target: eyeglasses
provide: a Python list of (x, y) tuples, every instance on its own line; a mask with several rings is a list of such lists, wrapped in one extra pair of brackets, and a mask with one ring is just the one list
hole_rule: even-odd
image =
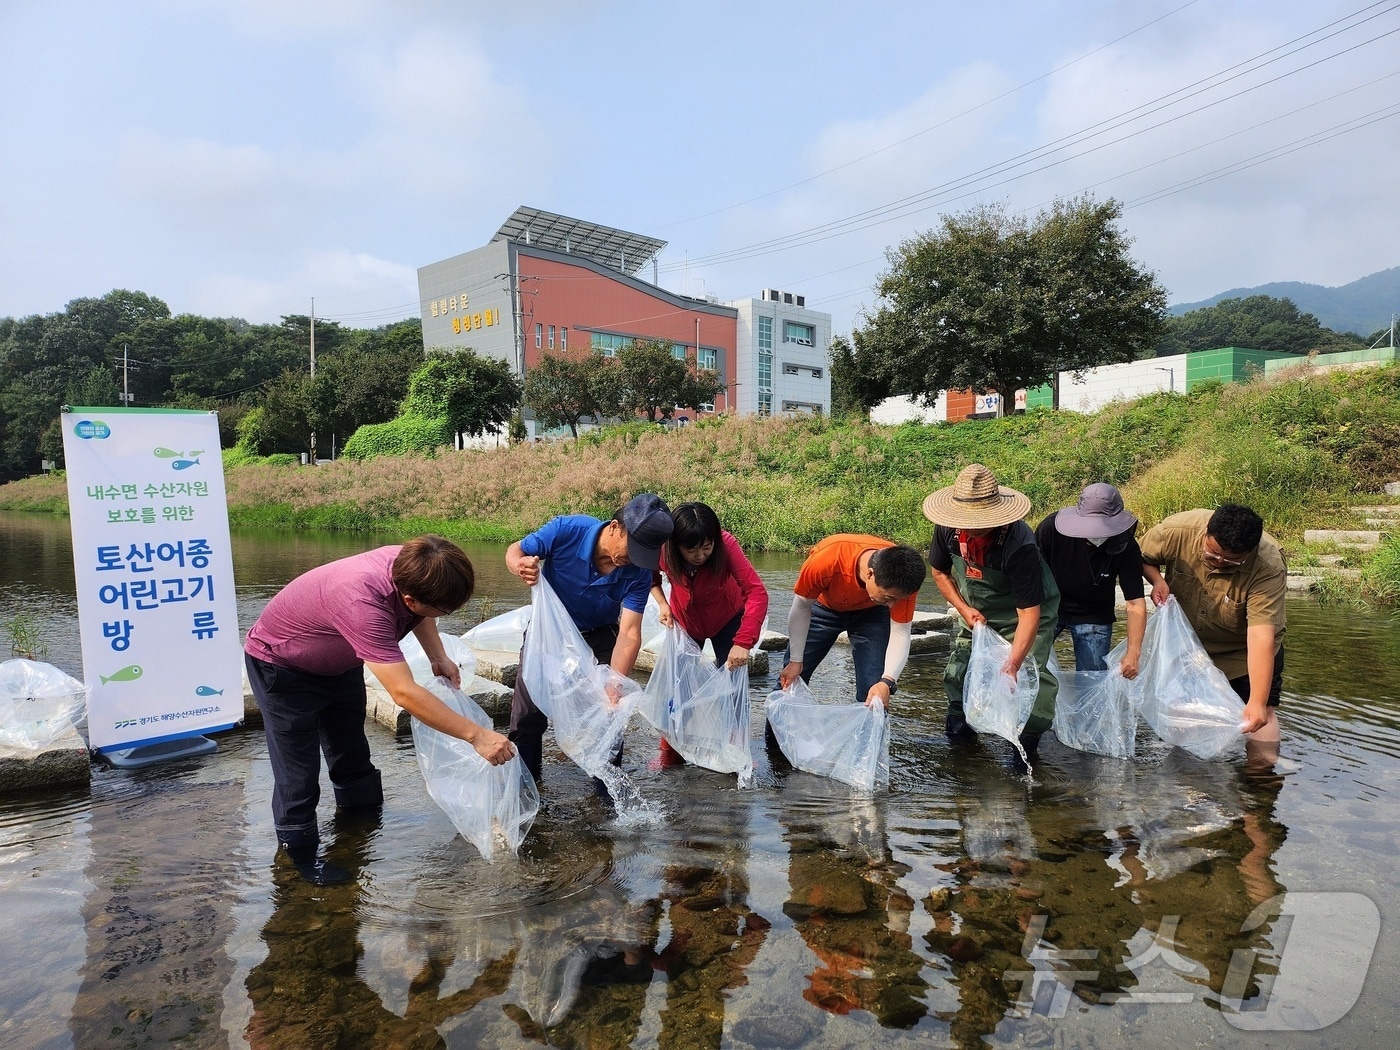
[(1243, 565), (1248, 558), (1247, 554), (1237, 557), (1228, 557), (1215, 539), (1208, 534), (1202, 540), (1202, 552), (1206, 561), (1213, 566), (1234, 568)]

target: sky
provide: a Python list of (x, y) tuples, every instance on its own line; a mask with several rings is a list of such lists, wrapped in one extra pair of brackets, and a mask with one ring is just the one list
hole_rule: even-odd
[(676, 292), (735, 300), (771, 287), (802, 294), (846, 333), (877, 305), (873, 290), (892, 246), (938, 226), (942, 217), (989, 204), (1033, 216), (1056, 200), (1087, 193), (1120, 201), (1134, 259), (1157, 275), (1172, 302), (1192, 302), (1227, 289), (1289, 279), (1333, 286), (1400, 264), (1400, 3), (1359, 0), (1013, 0), (846, 3), (711, 0), (705, 4), (571, 0), (123, 0), (0, 0), (0, 317), (53, 313), (73, 299), (123, 288), (151, 293), (179, 312), (266, 322), (309, 312), (361, 328), (419, 315), (416, 268), (483, 245), (520, 204), (665, 239), (658, 283)]

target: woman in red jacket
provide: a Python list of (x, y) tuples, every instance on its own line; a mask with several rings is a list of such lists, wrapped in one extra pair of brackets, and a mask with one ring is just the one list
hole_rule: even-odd
[[(652, 594), (658, 604), (661, 624), (667, 627), (677, 622), (699, 645), (711, 641), (717, 667), (740, 668), (748, 665), (750, 650), (758, 641), (770, 602), (765, 587), (733, 535), (722, 529), (714, 511), (705, 503), (689, 502), (673, 508), (674, 528), (670, 539), (661, 552), (660, 567), (671, 583), (669, 603), (660, 586), (661, 572), (655, 573)], [(676, 757), (663, 737), (661, 755), (664, 764)]]

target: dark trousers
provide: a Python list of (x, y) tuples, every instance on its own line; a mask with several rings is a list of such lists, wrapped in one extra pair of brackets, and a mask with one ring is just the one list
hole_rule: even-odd
[[(536, 707), (525, 684), (523, 675), (517, 670), (513, 691), (510, 722), (507, 737), (514, 745), (524, 764), (538, 783), (542, 778), (542, 739), (548, 724), (547, 716)], [(584, 640), (590, 647), (599, 664), (609, 664), (619, 635), (618, 625), (612, 624), (582, 633)], [(622, 747), (620, 742), (612, 764), (621, 764)], [(524, 662), (524, 647), (519, 660)]]
[[(1278, 706), (1280, 702), (1282, 682), (1284, 667), (1284, 651), (1281, 646), (1275, 656), (1272, 679), (1266, 706), (1273, 707)], [(1247, 704), (1250, 696), (1250, 684), (1248, 674), (1229, 680), (1229, 684), (1241, 699)]]
[(334, 676), (313, 675), (277, 666), (244, 653), (250, 684), (262, 715), (274, 782), (272, 802), (275, 827), (282, 842), (314, 842), (318, 837), (316, 811), (320, 796), (320, 758), (324, 753), (337, 804), (346, 807), (381, 806), (383, 795), (380, 773), (372, 763), (365, 730), (366, 694), (362, 667)]
[[(743, 617), (742, 610), (729, 620), (710, 640), (714, 653), (716, 667), (722, 667), (726, 664), (729, 652), (734, 644), (734, 640), (742, 625)], [(692, 634), (692, 638), (697, 644), (702, 646), (707, 639), (696, 637)]]

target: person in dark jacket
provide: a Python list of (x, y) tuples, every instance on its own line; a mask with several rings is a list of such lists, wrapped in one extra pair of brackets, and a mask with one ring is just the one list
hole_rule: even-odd
[(1147, 617), (1141, 553), (1135, 536), (1138, 520), (1124, 508), (1121, 494), (1112, 484), (1098, 483), (1084, 487), (1076, 506), (1063, 508), (1042, 521), (1035, 533), (1038, 546), (1057, 583), (1061, 596), (1055, 636), (1068, 630), (1074, 645), (1076, 671), (1106, 671), (1115, 619), (1116, 591), (1120, 589), (1126, 602), (1127, 647), (1119, 668), (1126, 679), (1137, 677)]

